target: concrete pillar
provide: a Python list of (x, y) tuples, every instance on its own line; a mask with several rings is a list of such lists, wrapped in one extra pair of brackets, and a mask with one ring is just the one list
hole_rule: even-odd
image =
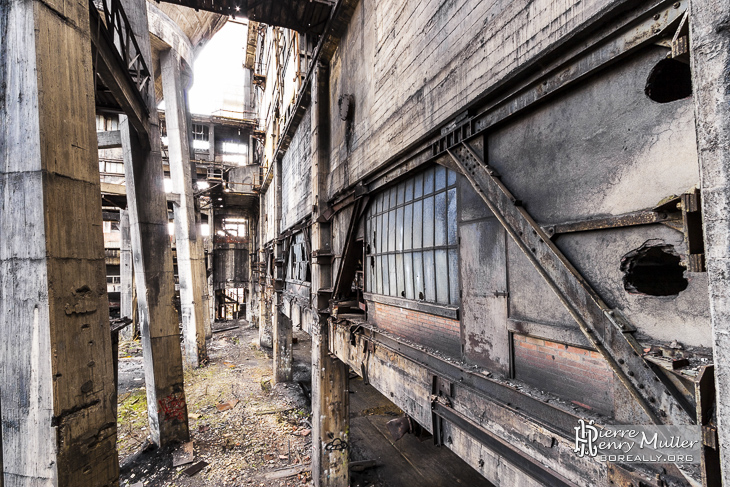
[(151, 439), (157, 444), (162, 445), (176, 440), (187, 441), (188, 437), (187, 410), (183, 385), (183, 373), (178, 316), (173, 304), (175, 291), (172, 256), (169, 237), (159, 137), (151, 137), (152, 150), (148, 152), (142, 148), (136, 133), (130, 126), (126, 117), (121, 117), (120, 126), (123, 147), (134, 264), (135, 286), (137, 290), (140, 331), (142, 339)]
[(328, 352), (328, 329), (327, 320), (320, 318), (313, 328), (312, 340), (312, 475), (315, 487), (349, 487), (349, 383), (349, 370), (345, 364)]
[[(332, 285), (332, 271), (330, 261), (320, 262), (310, 256), (312, 279), (311, 283), (314, 321), (312, 325), (312, 476), (316, 487), (345, 487), (349, 485), (349, 401), (348, 382), (349, 370), (345, 364), (329, 353), (328, 313), (322, 311), (328, 309)], [(327, 66), (319, 65), (316, 69), (312, 87), (312, 101), (310, 112), (312, 119), (312, 209), (311, 246), (313, 252), (330, 253), (332, 248), (330, 224), (320, 222), (319, 217), (326, 204), (326, 187), (329, 170), (330, 143), (329, 118), (329, 71)]]
[(2, 395), (0, 391), (0, 487), (4, 487), (4, 478), (3, 457), (2, 424), (1, 417), (2, 419), (2, 406), (1, 397)]
[[(139, 136), (130, 125), (126, 117), (120, 117), (120, 124), (132, 242), (135, 279), (137, 294), (140, 331), (142, 338), (150, 434), (153, 443), (163, 445), (189, 439), (187, 407), (183, 385), (183, 373), (178, 316), (173, 304), (175, 292), (172, 253), (168, 229), (167, 203), (164, 190), (159, 123), (154, 90), (150, 88), (146, 102), (149, 113), (149, 149), (140, 143)], [(148, 24), (146, 0), (121, 0), (124, 9), (148, 67), (153, 70)]]
[(721, 457), (723, 484), (730, 485), (730, 402), (721, 399), (730, 397), (730, 286), (728, 281), (730, 274), (730, 27), (730, 4), (725, 0), (707, 0), (702, 2), (692, 1), (690, 7), (690, 52), (699, 160), (701, 175), (701, 189), (704, 230), (706, 263), (709, 280), (710, 307), (713, 329), (718, 431)]
[[(259, 313), (259, 343), (261, 347), (273, 348), (272, 311), (272, 304), (273, 294), (272, 283), (268, 282), (267, 271), (269, 267), (269, 258), (267, 254), (264, 250), (264, 244), (266, 241), (266, 218), (269, 210), (266, 206), (266, 195), (261, 193), (259, 205), (260, 211), (259, 217), (260, 221), (259, 227), (260, 237), (259, 262), (262, 263), (261, 271), (259, 275), (260, 283)], [(270, 272), (274, 273), (273, 268)]]
[[(292, 382), (292, 348), (293, 344), (292, 333), (292, 321), (280, 310), (284, 303), (279, 303), (276, 307), (274, 314), (273, 333), (274, 350), (273, 355), (273, 368), (275, 382)], [(277, 300), (281, 301), (280, 293), (276, 293)]]
[[(120, 210), (120, 232), (121, 236), (120, 249), (120, 282), (121, 286), (120, 297), (120, 316), (134, 319), (133, 304), (134, 299), (133, 292), (133, 268), (132, 259), (131, 236), (128, 210)], [(128, 340), (133, 339), (136, 324), (133, 320), (133, 323), (123, 329), (120, 333), (122, 338)]]
[(0, 3), (0, 241), (0, 384), (4, 487), (30, 486), (55, 487), (116, 485), (118, 481), (118, 460), (116, 448), (115, 386), (113, 376), (98, 163), (88, 3), (49, 3), (36, 0), (7, 0)]
[(190, 129), (187, 123), (187, 94), (182, 77), (180, 56), (173, 50), (168, 50), (160, 53), (163, 91), (165, 100), (170, 174), (174, 193), (180, 198), (174, 205), (174, 221), (180, 289), (180, 303), (182, 318), (186, 362), (194, 368), (207, 361), (207, 354), (205, 336), (205, 320), (206, 312), (203, 300), (206, 284), (203, 280), (205, 261), (202, 251), (202, 240), (196, 224), (194, 196), (190, 159)]
[(208, 162), (215, 162), (215, 125), (211, 123), (209, 126), (209, 141)]

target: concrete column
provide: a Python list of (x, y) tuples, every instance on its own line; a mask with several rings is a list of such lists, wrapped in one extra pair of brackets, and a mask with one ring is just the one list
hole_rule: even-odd
[(330, 354), (328, 347), (328, 329), (327, 320), (320, 318), (313, 328), (312, 340), (312, 475), (315, 487), (349, 487), (349, 383), (349, 370), (345, 364)]
[[(345, 487), (349, 485), (349, 416), (348, 367), (328, 351), (328, 314), (322, 311), (328, 309), (332, 283), (332, 271), (330, 263), (321, 263), (310, 256), (312, 276), (312, 302), (314, 306), (314, 322), (312, 326), (312, 421), (313, 425), (312, 452), (312, 476), (316, 487)], [(312, 217), (311, 238), (312, 250), (325, 253), (331, 252), (331, 224), (319, 222), (319, 217), (326, 204), (327, 176), (329, 172), (330, 139), (329, 122), (329, 71), (327, 66), (321, 65), (316, 68), (312, 91), (312, 103), (310, 109), (312, 120)]]
[[(183, 385), (183, 372), (178, 315), (173, 304), (175, 292), (172, 252), (168, 230), (167, 204), (164, 190), (159, 123), (154, 90), (150, 88), (146, 102), (149, 113), (149, 149), (140, 143), (139, 136), (130, 126), (126, 117), (120, 117), (120, 128), (125, 166), (125, 174), (132, 241), (135, 281), (137, 293), (140, 330), (142, 338), (150, 433), (153, 442), (160, 445), (189, 440), (187, 407)], [(149, 69), (153, 70), (148, 24), (146, 0), (121, 0), (128, 19), (136, 35), (140, 49)]]
[[(292, 382), (292, 322), (280, 309), (284, 304), (279, 302), (275, 309), (274, 316), (273, 331), (274, 335), (273, 340), (274, 344), (273, 361), (274, 382)], [(280, 293), (276, 293), (277, 301), (281, 301)]]
[(195, 208), (190, 160), (190, 130), (187, 123), (187, 94), (182, 78), (180, 57), (173, 49), (160, 53), (163, 90), (166, 110), (169, 162), (173, 193), (178, 194), (179, 200), (174, 206), (174, 220), (180, 293), (180, 303), (182, 318), (186, 362), (194, 368), (207, 361), (207, 354), (205, 338), (205, 320), (206, 312), (203, 300), (206, 284), (203, 279), (205, 262), (202, 252), (202, 242), (195, 219)]
[[(124, 156), (126, 181), (134, 263), (135, 285), (137, 290), (140, 331), (142, 340), (151, 438), (155, 443), (162, 445), (176, 440), (187, 441), (188, 437), (187, 410), (183, 385), (183, 373), (177, 313), (173, 305), (175, 291), (171, 248), (167, 225), (167, 207), (164, 189), (159, 137), (151, 137), (152, 150), (148, 152), (143, 149), (134, 130), (130, 127), (126, 117), (121, 117), (120, 126)], [(156, 124), (154, 132), (158, 134)]]
[(0, 380), (3, 470), (5, 487), (28, 486), (53, 487), (117, 485), (118, 478), (116, 443), (115, 391), (110, 334), (95, 119), (95, 108), (88, 3), (51, 3), (34, 0), (9, 0), (0, 3), (0, 241)]
[(730, 286), (728, 281), (730, 274), (730, 27), (730, 4), (725, 0), (707, 0), (702, 2), (692, 1), (690, 7), (690, 37), (692, 77), (695, 107), (698, 150), (701, 175), (701, 189), (704, 230), (706, 263), (709, 279), (710, 307), (713, 329), (718, 431), (722, 469), (723, 484), (730, 485), (730, 402), (722, 399), (730, 397)]
[(259, 343), (261, 347), (273, 348), (272, 311), (273, 288), (269, 282), (266, 274), (268, 269), (269, 259), (264, 249), (264, 244), (266, 240), (266, 218), (269, 210), (266, 206), (266, 198), (265, 194), (261, 194), (259, 207), (260, 211), (259, 217), (260, 221), (259, 227), (260, 237), (259, 261), (263, 264), (259, 275), (260, 281), (259, 315)]
[[(4, 487), (4, 478), (3, 457), (3, 452), (2, 429), (2, 421), (0, 421), (0, 487)], [(0, 391), (0, 420), (2, 417), (2, 406), (1, 397), (2, 395)]]
[[(120, 279), (121, 283), (120, 300), (120, 316), (134, 319), (133, 304), (133, 268), (132, 259), (131, 236), (128, 210), (120, 210), (120, 231), (121, 235), (120, 252)], [(135, 321), (132, 324), (124, 328), (120, 333), (122, 338), (128, 340), (133, 338), (136, 325)]]
[[(196, 240), (196, 255), (200, 256), (196, 267), (197, 269), (199, 282), (202, 287), (202, 315), (205, 340), (212, 338), (212, 324), (210, 311), (211, 289), (209, 285), (207, 274), (207, 264), (205, 256), (206, 251), (204, 238), (202, 234), (198, 233), (198, 237)], [(195, 199), (195, 224), (198, 232), (200, 232), (202, 222), (201, 213), (199, 207), (199, 200)]]
[(215, 162), (215, 124), (209, 124), (209, 143), (208, 162)]

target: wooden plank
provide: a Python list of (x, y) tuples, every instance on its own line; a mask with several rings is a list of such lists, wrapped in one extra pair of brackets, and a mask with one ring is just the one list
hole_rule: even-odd
[(311, 464), (303, 464), (301, 465), (297, 465), (281, 469), (266, 473), (265, 476), (266, 480), (274, 480), (281, 479), (294, 476), (311, 470)]

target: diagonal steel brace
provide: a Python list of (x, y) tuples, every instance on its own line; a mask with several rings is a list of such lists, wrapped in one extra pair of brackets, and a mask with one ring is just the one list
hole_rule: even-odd
[(461, 171), (510, 235), (561, 301), (595, 349), (600, 352), (619, 379), (650, 418), (657, 424), (695, 424), (694, 413), (690, 416), (682, 407), (674, 395), (671, 387), (664, 383), (642, 356), (642, 348), (633, 335), (634, 329), (618, 310), (610, 309), (585, 279), (563, 254), (505, 186), (496, 174), (466, 142), (447, 150)]

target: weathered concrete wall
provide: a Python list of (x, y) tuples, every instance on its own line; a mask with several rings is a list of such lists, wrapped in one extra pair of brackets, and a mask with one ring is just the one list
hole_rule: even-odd
[[(666, 49), (648, 48), (620, 65), (572, 90), (566, 95), (490, 134), (487, 142), (489, 163), (499, 171), (505, 184), (525, 205), (532, 216), (543, 225), (619, 214), (652, 208), (667, 196), (680, 194), (699, 184), (692, 98), (659, 105), (644, 94), (646, 79), (653, 66), (666, 56)], [(710, 346), (710, 331), (706, 273), (684, 273), (689, 282), (688, 288), (675, 297), (657, 297), (627, 293), (622, 284), (621, 257), (651, 239), (659, 239), (673, 246), (678, 253), (687, 256), (682, 233), (662, 225), (647, 225), (624, 229), (563, 235), (555, 241), (610, 306), (621, 309), (640, 331), (655, 339), (666, 341), (678, 340), (692, 346)], [(509, 241), (510, 317), (572, 326), (573, 320), (514, 244)]]
[[(730, 4), (723, 0), (690, 2), (690, 35), (691, 57), (699, 155), (702, 179), (702, 196), (705, 240), (709, 281), (710, 305), (712, 316), (713, 349), (716, 368), (716, 386), (718, 398), (727, 398), (730, 393), (730, 306), (730, 287), (727, 280), (730, 275), (730, 213), (730, 28)], [(717, 406), (717, 418), (719, 430), (719, 441), (722, 458), (722, 479), (724, 484), (730, 484), (730, 452), (730, 404), (725, 400), (719, 400)]]
[(282, 211), (281, 230), (284, 231), (304, 218), (311, 212), (310, 202), (311, 198), (311, 117), (305, 116), (300, 124), (282, 161)]
[[(483, 92), (508, 77), (516, 69), (593, 17), (621, 4), (604, 0), (591, 0), (583, 2), (541, 0), (530, 2), (514, 2), (503, 0), (495, 2), (430, 0), (421, 2), (409, 0), (361, 0), (331, 63), (332, 161), (330, 195), (380, 165), (428, 132), (454, 117), (457, 112)], [(339, 119), (338, 102), (343, 94), (354, 95), (351, 129)]]

